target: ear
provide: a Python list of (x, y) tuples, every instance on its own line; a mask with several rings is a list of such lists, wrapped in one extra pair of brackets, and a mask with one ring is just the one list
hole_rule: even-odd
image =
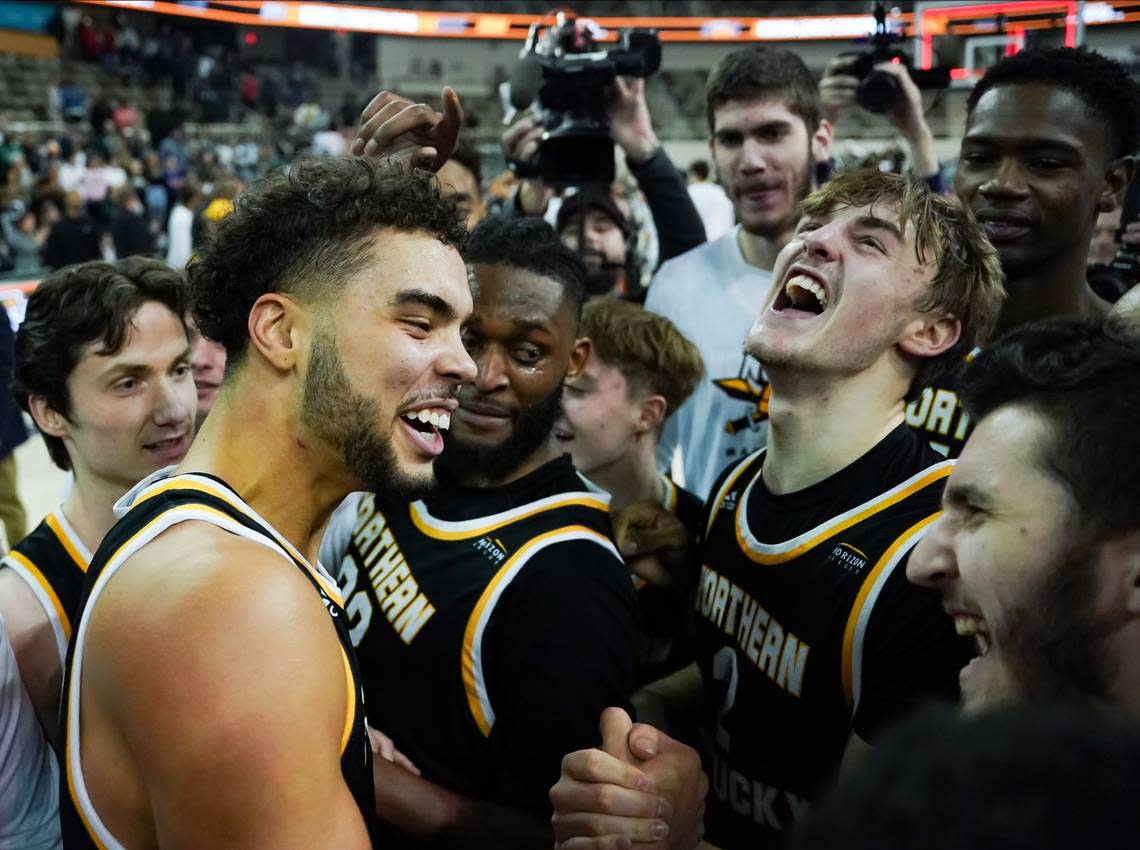
[(592, 349), (592, 344), (588, 338), (580, 338), (575, 341), (573, 349), (571, 353), (570, 360), (565, 377), (570, 378), (577, 377), (585, 367)]
[(829, 161), (831, 154), (831, 148), (834, 137), (834, 130), (830, 122), (822, 119), (811, 139), (811, 149), (814, 162), (819, 163)]
[(29, 411), (37, 427), (45, 434), (56, 437), (63, 438), (68, 435), (68, 420), (60, 413), (49, 406), (45, 397), (37, 395), (29, 395), (28, 400)]
[(953, 347), (961, 336), (961, 321), (951, 314), (938, 315), (928, 315), (920, 317), (909, 324), (898, 344), (903, 352), (914, 357), (927, 358), (938, 356)]
[(653, 394), (644, 398), (638, 405), (638, 415), (635, 425), (635, 434), (656, 432), (662, 425), (666, 417), (667, 407), (666, 399), (658, 394)]
[(1116, 588), (1109, 587), (1111, 591), (1120, 593), (1124, 610), (1132, 617), (1140, 617), (1140, 531), (1133, 531), (1101, 544), (1098, 561), (1104, 566), (1114, 566), (1115, 569), (1105, 570), (1110, 582), (1116, 582)]
[(1123, 194), (1132, 177), (1135, 165), (1133, 158), (1127, 156), (1112, 161), (1105, 174), (1103, 191), (1098, 199), (1097, 212), (1111, 212), (1121, 205)]
[(306, 324), (299, 305), (283, 293), (272, 292), (262, 295), (251, 308), (248, 319), (248, 329), (251, 343), (264, 358), (275, 368), (282, 371), (288, 371), (296, 367), (301, 348), (300, 343), (300, 332)]

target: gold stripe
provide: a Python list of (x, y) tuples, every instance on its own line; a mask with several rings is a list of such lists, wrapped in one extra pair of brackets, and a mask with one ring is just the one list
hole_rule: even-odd
[(79, 801), (75, 787), (73, 773), (71, 767), (70, 748), (70, 742), (65, 740), (65, 759), (67, 766), (67, 772), (68, 786), (73, 806), (84, 826), (90, 841), (100, 850), (108, 850), (105, 844), (99, 839), (82, 806)]
[(739, 500), (733, 525), (736, 537), (742, 552), (753, 562), (768, 565), (782, 564), (799, 557), (822, 542), (829, 539), (876, 514), (902, 501), (933, 483), (950, 475), (953, 468), (948, 465), (934, 470), (923, 476), (909, 486), (888, 497), (881, 497), (856, 514), (837, 524), (825, 526), (820, 532), (806, 541), (786, 551), (773, 554), (760, 553), (751, 548), (741, 532), (741, 527), (745, 520), (743, 513), (745, 505), (744, 498)]
[(50, 512), (45, 518), (45, 522), (53, 531), (69, 555), (82, 572), (86, 573), (89, 563), (87, 559), (76, 548), (57, 517)]
[(236, 501), (222, 489), (206, 485), (199, 482), (180, 479), (172, 479), (150, 489), (143, 497), (132, 503), (132, 509), (152, 498), (170, 490), (191, 490), (212, 495), (228, 504), (244, 516), (252, 520), (277, 543), (296, 559), (338, 605), (344, 608), (344, 600), (334, 582), (327, 586), (322, 576), (310, 565), (305, 557), (287, 540), (269, 525), (252, 516), (242, 503)]
[(339, 753), (343, 756), (351, 736), (354, 727), (356, 694), (356, 681), (346, 652), (342, 644), (340, 648), (346, 679), (347, 701), (345, 725), (343, 730)]
[(861, 614), (876, 580), (901, 547), (916, 534), (935, 520), (942, 512), (937, 511), (909, 528), (893, 542), (865, 578), (854, 602), (845, 627), (842, 652), (842, 674), (843, 688), (848, 705), (853, 704), (853, 676), (854, 644), (855, 634)]
[(571, 497), (523, 512), (468, 531), (453, 531), (435, 528), (419, 516), (414, 507), (410, 506), (409, 511), (412, 522), (422, 534), (434, 539), (449, 541), (463, 540), (482, 536), (508, 525), (550, 510), (577, 505), (609, 512), (609, 505), (605, 500), (589, 497)]
[(469, 709), (477, 725), (484, 736), (490, 736), (491, 726), (480, 705), (474, 676), (473, 661), (473, 651), (478, 623), (496, 588), (505, 578), (515, 563), (526, 556), (539, 545), (553, 537), (573, 532), (587, 534), (608, 545), (613, 545), (608, 538), (584, 526), (567, 526), (544, 533), (530, 540), (503, 564), (485, 588), (470, 616), (465, 630), (461, 655), (461, 673)]
[(5, 557), (10, 558), (21, 565), (44, 591), (50, 600), (56, 612), (63, 629), (66, 639), (70, 641), (72, 629), (70, 620), (51, 584), (34, 563), (21, 553), (12, 549)]
[(668, 512), (675, 512), (677, 506), (678, 498), (677, 489), (675, 483), (667, 476), (662, 474), (661, 477), (665, 487), (665, 498), (663, 506)]
[(715, 521), (715, 519), (728, 493), (736, 483), (739, 478), (753, 465), (754, 458), (749, 458), (742, 462), (738, 468), (733, 472), (729, 476), (722, 486), (708, 515), (708, 520), (705, 533), (707, 537)]

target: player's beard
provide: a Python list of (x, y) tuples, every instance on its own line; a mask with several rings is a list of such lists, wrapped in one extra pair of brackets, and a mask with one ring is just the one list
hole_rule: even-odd
[(815, 174), (815, 162), (809, 138), (803, 161), (800, 168), (794, 176), (793, 203), (787, 215), (780, 220), (754, 223), (751, 227), (741, 220), (742, 227), (751, 234), (768, 239), (774, 239), (790, 231), (799, 220), (802, 202), (812, 192)]
[(1109, 701), (1119, 661), (1110, 650), (1108, 639), (1125, 624), (1122, 618), (1111, 618), (1095, 610), (1096, 578), (1090, 562), (1088, 546), (1072, 548), (1042, 579), (1035, 591), (1028, 593), (1004, 620), (1003, 628), (994, 637), (1021, 699), (1052, 700)]
[(434, 487), (434, 474), (415, 475), (402, 471), (390, 434), (382, 437), (375, 430), (379, 415), (377, 402), (360, 394), (353, 389), (344, 371), (334, 337), (322, 329), (314, 337), (309, 368), (303, 383), (302, 421), (313, 433), (336, 449), (351, 474), (369, 491), (383, 495), (387, 500), (411, 502), (421, 498)]
[(554, 425), (561, 413), (563, 386), (560, 381), (555, 390), (546, 398), (519, 412), (509, 436), (499, 445), (487, 445), (466, 442), (453, 431), (448, 437), (442, 454), (437, 461), (439, 471), (462, 483), (471, 480), (501, 481), (548, 443)]

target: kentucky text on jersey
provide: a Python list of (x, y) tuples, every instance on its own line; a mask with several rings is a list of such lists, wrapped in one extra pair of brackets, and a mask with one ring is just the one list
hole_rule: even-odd
[(376, 508), (374, 494), (368, 493), (359, 503), (357, 527), (352, 537), (362, 562), (358, 564), (352, 554), (346, 554), (343, 562), (341, 583), (345, 597), (349, 599), (347, 610), (351, 623), (350, 632), (354, 645), (358, 645), (361, 637), (367, 630), (374, 612), (372, 602), (366, 593), (355, 593), (361, 572), (367, 573), (380, 608), (405, 644), (410, 644), (436, 611), (411, 575), (406, 561), (389, 528), (384, 516)]
[(780, 687), (796, 697), (800, 695), (810, 647), (780, 625), (754, 598), (739, 587), (707, 566), (702, 566), (698, 609), (701, 615), (735, 640), (748, 659)]

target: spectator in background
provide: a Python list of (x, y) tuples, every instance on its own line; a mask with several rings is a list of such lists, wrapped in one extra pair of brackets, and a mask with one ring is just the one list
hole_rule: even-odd
[(223, 380), (226, 361), (226, 352), (224, 346), (219, 343), (204, 337), (189, 316), (187, 324), (192, 347), (191, 356), (191, 368), (197, 396), (197, 408), (195, 433), (199, 430), (216, 401)]
[(0, 308), (0, 520), (3, 524), (6, 544), (5, 551), (23, 539), (26, 533), (26, 514), (18, 493), (15, 451), (29, 436), (23, 417), (12, 390), (12, 386), (15, 337), (7, 312)]
[(64, 216), (53, 225), (44, 245), (43, 260), (45, 267), (56, 269), (76, 263), (102, 258), (100, 232), (96, 225), (86, 214), (81, 196), (76, 192), (67, 192), (64, 201)]
[(117, 258), (139, 255), (151, 256), (154, 252), (154, 240), (146, 218), (144, 206), (132, 186), (122, 186), (114, 192), (114, 204), (111, 214), (111, 233)]
[(634, 235), (633, 224), (604, 187), (589, 186), (567, 196), (559, 206), (555, 229), (564, 243), (579, 253), (587, 269), (587, 294), (591, 297), (625, 294), (631, 292), (631, 284), (636, 287), (636, 274), (629, 261), (630, 242)]
[(1116, 231), (1120, 228), (1122, 211), (1122, 207), (1118, 206), (1114, 210), (1100, 213), (1097, 218), (1088, 255), (1088, 264), (1108, 264), (1112, 262), (1117, 252)]
[(86, 173), (86, 156), (83, 152), (73, 149), (59, 165), (58, 176), (59, 189), (63, 192), (79, 192), (82, 196)]
[(183, 269), (193, 254), (194, 209), (201, 199), (201, 194), (196, 184), (189, 183), (179, 192), (178, 201), (170, 212), (167, 228), (167, 245), (166, 262), (174, 268)]
[(735, 223), (735, 213), (733, 205), (724, 190), (719, 184), (709, 181), (709, 165), (703, 160), (697, 160), (691, 163), (687, 172), (689, 193), (704, 223), (707, 239), (711, 241), (719, 238), (732, 229)]
[(69, 78), (64, 77), (59, 89), (60, 107), (64, 119), (69, 122), (77, 122), (83, 120), (87, 113), (87, 94), (83, 87)]
[[(0, 224), (3, 228), (3, 237), (9, 249), (9, 257), (12, 263), (12, 271), (22, 273), (35, 271), (42, 266), (40, 254), (47, 237), (47, 229), (39, 226), (35, 212), (19, 203), (11, 210), (0, 216)], [(7, 318), (5, 314), (0, 313), (0, 323)]]
[(479, 154), (469, 142), (461, 137), (455, 151), (449, 160), (436, 171), (444, 194), (451, 197), (459, 208), (469, 232), (474, 230), (475, 226), (486, 216), (487, 211), (482, 194), (482, 183), (481, 160)]

